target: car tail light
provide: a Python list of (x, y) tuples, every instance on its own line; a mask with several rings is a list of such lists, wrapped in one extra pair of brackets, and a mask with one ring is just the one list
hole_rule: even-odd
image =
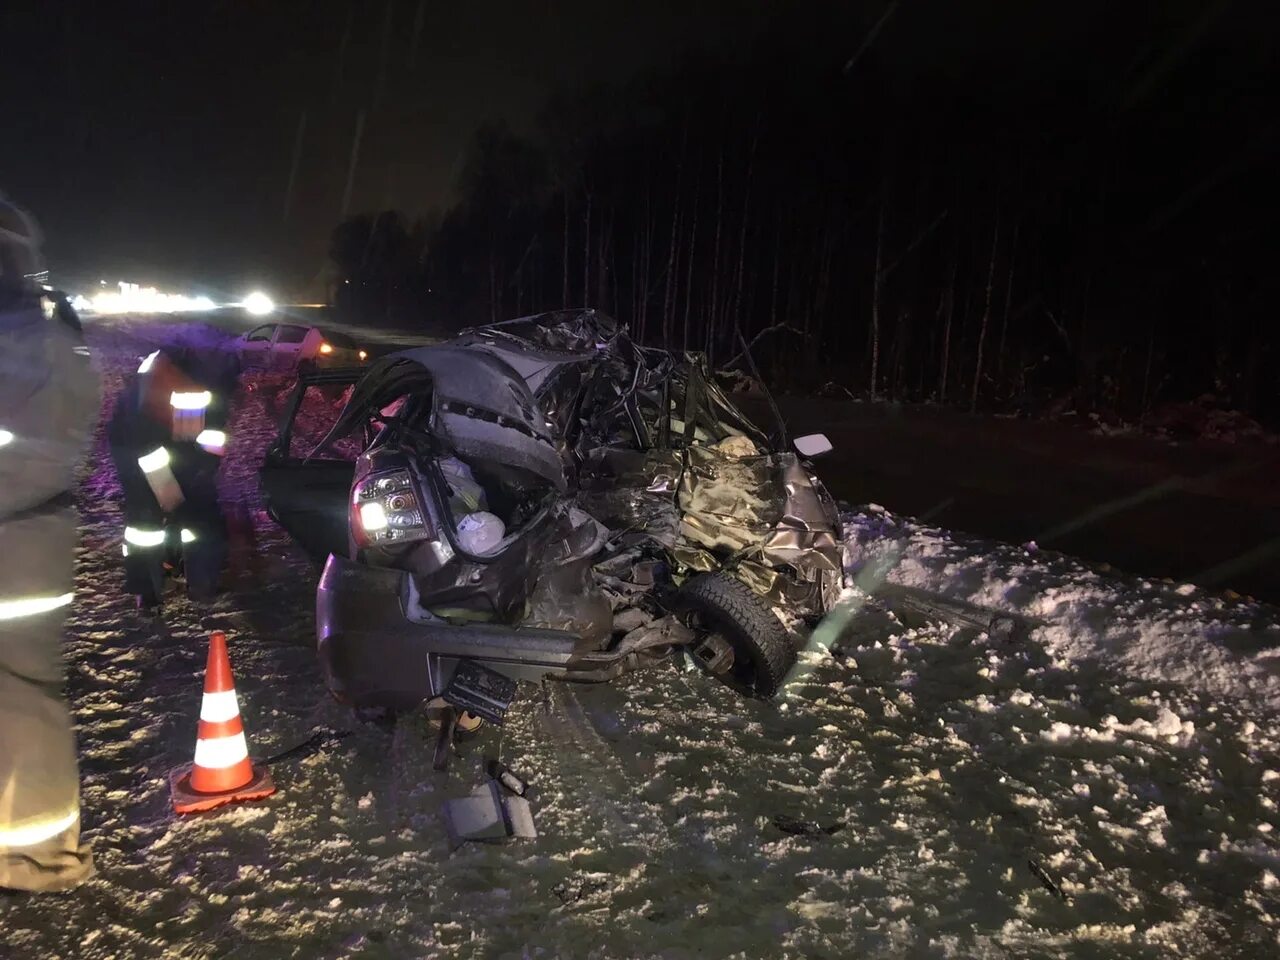
[(408, 469), (371, 474), (359, 480), (353, 487), (351, 501), (350, 525), (355, 540), (360, 547), (391, 544), (425, 539), (432, 535), (426, 520), (426, 515)]
[(318, 348), (320, 353), (326, 355), (332, 354), (334, 348), (332, 345), (326, 342), (322, 342)]

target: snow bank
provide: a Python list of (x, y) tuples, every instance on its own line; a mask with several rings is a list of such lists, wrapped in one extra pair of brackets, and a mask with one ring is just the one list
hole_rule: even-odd
[(1103, 574), (1072, 558), (1038, 550), (1034, 544), (1018, 547), (975, 539), (893, 515), (874, 505), (846, 517), (846, 568), (875, 582), (881, 576), (893, 583), (930, 590), (957, 599), (1034, 618), (1041, 624), (1032, 635), (1056, 656), (1069, 661), (1090, 660), (1111, 666), (1130, 677), (1174, 684), (1214, 698), (1235, 698), (1273, 712), (1280, 710), (1280, 609), (1264, 604), (1224, 599), (1193, 586)]

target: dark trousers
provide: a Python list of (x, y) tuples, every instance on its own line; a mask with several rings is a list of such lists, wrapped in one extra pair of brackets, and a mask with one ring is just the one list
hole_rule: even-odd
[(163, 539), (158, 543), (126, 543), (125, 569), (126, 589), (151, 604), (162, 597), (167, 572), (181, 563), (185, 573), (189, 595), (207, 599), (215, 594), (227, 556), (227, 526), (218, 500), (216, 480), (217, 459), (207, 455), (187, 456), (195, 462), (182, 465), (174, 471), (184, 496), (183, 502), (169, 514), (161, 509), (137, 461), (140, 452), (130, 448), (112, 447), (111, 453), (124, 494), (125, 528), (137, 531), (143, 540), (163, 531)]

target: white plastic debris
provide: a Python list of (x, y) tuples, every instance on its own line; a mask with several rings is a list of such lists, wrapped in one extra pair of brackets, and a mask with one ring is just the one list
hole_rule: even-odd
[(457, 523), (458, 544), (466, 552), (475, 555), (484, 555), (495, 549), (501, 542), (505, 534), (505, 525), (499, 517), (486, 511), (478, 511), (464, 516)]
[(438, 458), (437, 465), (453, 493), (457, 497), (465, 504), (468, 510), (474, 511), (487, 505), (485, 491), (475, 478), (469, 466), (455, 457)]

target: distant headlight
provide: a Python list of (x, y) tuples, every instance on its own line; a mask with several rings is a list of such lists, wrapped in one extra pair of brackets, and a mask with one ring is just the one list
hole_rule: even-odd
[(363, 361), (367, 359), (367, 352), (363, 350), (359, 350), (358, 355), (359, 359)]
[(334, 348), (328, 342), (322, 342), (318, 349), (321, 354), (328, 355), (332, 353)]
[(258, 290), (246, 296), (242, 304), (243, 308), (252, 315), (261, 316), (272, 313), (275, 308), (274, 302), (266, 295)]

